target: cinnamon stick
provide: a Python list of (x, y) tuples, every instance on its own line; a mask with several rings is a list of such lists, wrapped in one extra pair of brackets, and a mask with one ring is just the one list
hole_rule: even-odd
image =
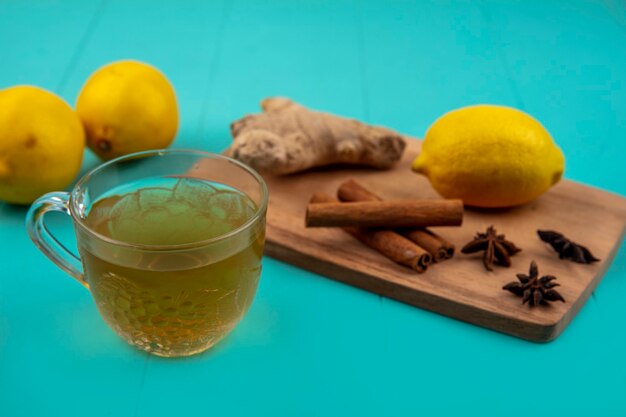
[(440, 262), (452, 258), (454, 254), (455, 249), (454, 245), (448, 242), (428, 229), (424, 228), (425, 229), (414, 229), (404, 230), (399, 232), (404, 236), (426, 250), (432, 255), (435, 262)]
[(366, 188), (354, 179), (349, 179), (341, 184), (337, 191), (338, 197), (341, 201), (382, 201), (383, 199), (379, 196)]
[[(440, 236), (425, 228), (418, 228), (414, 229), (408, 229), (401, 231), (404, 236), (429, 252), (433, 257), (433, 262), (440, 262), (453, 257), (455, 248), (453, 244), (450, 243)], [(351, 179), (341, 184), (338, 190), (338, 196), (341, 201), (383, 201), (380, 197), (366, 188), (355, 180)]]
[(336, 202), (309, 204), (306, 214), (306, 227), (383, 227), (388, 228), (438, 226), (456, 226), (462, 224), (463, 205), (461, 200), (391, 200), (383, 201)]
[[(432, 261), (432, 257), (429, 253), (401, 235), (392, 231), (384, 230), (371, 230), (360, 228), (351, 227), (341, 229), (351, 235), (366, 245), (397, 263), (408, 267), (419, 273), (425, 272)], [(310, 200), (310, 205), (337, 202), (332, 196), (324, 193), (315, 193)]]

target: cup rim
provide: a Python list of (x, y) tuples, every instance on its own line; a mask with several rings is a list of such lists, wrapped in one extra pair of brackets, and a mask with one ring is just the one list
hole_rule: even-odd
[[(69, 212), (75, 223), (83, 230), (92, 236), (109, 244), (134, 250), (157, 251), (174, 251), (198, 248), (206, 246), (226, 240), (239, 234), (252, 226), (263, 216), (267, 209), (269, 198), (269, 193), (267, 185), (261, 175), (251, 167), (226, 155), (193, 149), (175, 148), (171, 149), (158, 149), (136, 152), (118, 157), (105, 162), (85, 173), (75, 184), (70, 194)], [(98, 233), (85, 224), (84, 220), (78, 215), (77, 196), (82, 187), (86, 183), (96, 174), (115, 164), (123, 161), (151, 156), (164, 156), (169, 154), (184, 154), (202, 156), (212, 159), (219, 159), (234, 164), (248, 173), (257, 181), (261, 188), (261, 201), (254, 213), (245, 223), (226, 233), (208, 239), (181, 244), (163, 245), (134, 244), (114, 239)]]

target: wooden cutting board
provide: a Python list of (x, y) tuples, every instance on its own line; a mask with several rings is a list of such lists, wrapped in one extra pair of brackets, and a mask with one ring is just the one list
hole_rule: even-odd
[[(339, 184), (348, 178), (354, 178), (384, 198), (439, 198), (425, 177), (411, 173), (410, 164), (421, 148), (421, 141), (410, 140), (403, 159), (393, 170), (375, 171), (367, 169), (325, 169), (283, 177), (265, 176), (271, 193), (267, 219), (267, 233), (266, 252), (269, 256), (348, 284), (457, 319), (534, 341), (545, 342), (557, 337), (580, 309), (599, 282), (615, 255), (623, 238), (626, 222), (626, 198), (569, 181), (562, 181), (534, 202), (518, 208), (503, 210), (466, 210), (462, 227), (431, 228), (458, 247), (453, 259), (431, 266), (425, 274), (418, 274), (389, 260), (340, 230), (329, 228), (304, 228), (305, 208), (312, 193), (320, 190), (335, 195)], [(532, 308), (521, 303), (521, 299), (501, 289), (504, 284), (516, 280), (516, 273), (527, 273), (531, 259), (537, 262), (540, 274), (556, 274), (561, 285), (558, 289), (567, 301)], [(479, 231), (483, 232), (490, 224), (524, 250), (512, 258), (512, 268), (494, 267), (494, 272), (486, 272), (481, 261), (481, 254), (463, 255), (458, 250)], [(537, 237), (536, 229), (549, 229), (561, 232), (574, 241), (589, 247), (601, 261), (591, 265), (584, 265), (558, 259), (558, 255)]]

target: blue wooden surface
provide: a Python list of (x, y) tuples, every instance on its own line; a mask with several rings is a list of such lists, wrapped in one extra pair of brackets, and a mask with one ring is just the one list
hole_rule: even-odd
[[(623, 0), (591, 1), (262, 1), (228, 0), (171, 2), (150, 0), (66, 1), (1, 0), (0, 4), (0, 88), (18, 84), (34, 84), (54, 91), (73, 104), (86, 76), (105, 63), (126, 57), (150, 62), (165, 72), (176, 87), (181, 111), (181, 126), (175, 146), (219, 151), (229, 143), (228, 122), (255, 110), (261, 97), (284, 94), (315, 107), (385, 125), (419, 137), (437, 116), (457, 106), (489, 102), (519, 107), (541, 120), (566, 153), (568, 178), (626, 195), (626, 4)], [(0, 203), (0, 416), (159, 416), (163, 415), (380, 416), (435, 415), (506, 416), (551, 415), (586, 416), (626, 416), (626, 250), (622, 249), (597, 290), (560, 339), (542, 346), (468, 325), (364, 292), (266, 258), (260, 288), (252, 309), (232, 335), (209, 353), (186, 359), (166, 360), (144, 354), (125, 345), (103, 324), (87, 291), (55, 267), (28, 241), (23, 225), (25, 210)], [(72, 242), (72, 231), (66, 218), (51, 218), (52, 225), (63, 240)], [(83, 171), (99, 162), (87, 151)]]

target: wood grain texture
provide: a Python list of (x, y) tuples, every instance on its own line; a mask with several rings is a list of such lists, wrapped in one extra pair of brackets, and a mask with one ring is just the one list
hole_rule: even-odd
[[(270, 191), (267, 228), (267, 255), (342, 282), (457, 319), (537, 342), (551, 341), (559, 335), (584, 304), (610, 264), (623, 237), (626, 223), (626, 198), (569, 181), (563, 181), (535, 201), (518, 208), (502, 210), (466, 209), (462, 228), (433, 228), (436, 232), (458, 247), (471, 240), (475, 233), (493, 225), (524, 250), (512, 258), (512, 268), (496, 267), (493, 272), (485, 271), (479, 254), (471, 255), (458, 254), (451, 261), (435, 265), (424, 274), (418, 274), (395, 263), (336, 229), (328, 228), (306, 229), (304, 220), (306, 207), (313, 190), (335, 194), (340, 183), (352, 177), (385, 199), (433, 199), (440, 198), (432, 188), (427, 179), (411, 172), (410, 163), (420, 151), (421, 141), (410, 141), (402, 161), (391, 171), (376, 171), (364, 169), (323, 169), (302, 174), (280, 177), (266, 176)], [(539, 264), (539, 273), (557, 275), (562, 286), (558, 289), (568, 302), (532, 308), (521, 304), (521, 299), (501, 289), (504, 284), (514, 280), (517, 272), (526, 273), (532, 259)], [(589, 247), (602, 261), (592, 265), (582, 265), (559, 260), (557, 254), (536, 236), (536, 229), (551, 229), (560, 231), (573, 240)]]

